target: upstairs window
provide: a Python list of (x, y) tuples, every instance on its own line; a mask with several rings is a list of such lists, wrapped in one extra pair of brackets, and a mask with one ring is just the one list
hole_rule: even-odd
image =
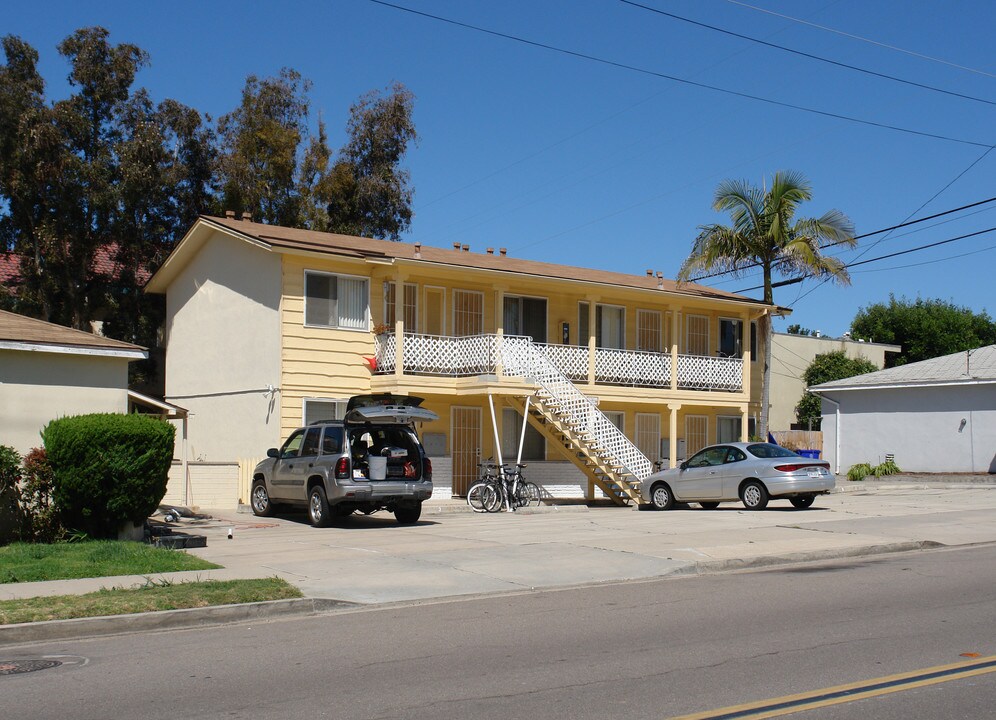
[(309, 326), (359, 330), (367, 330), (369, 322), (369, 288), (367, 279), (316, 272), (305, 271), (305, 325)]

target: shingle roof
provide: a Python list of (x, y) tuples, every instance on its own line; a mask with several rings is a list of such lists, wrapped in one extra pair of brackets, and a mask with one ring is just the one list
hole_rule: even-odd
[(12, 342), (43, 346), (57, 346), (89, 349), (145, 352), (144, 348), (134, 344), (100, 336), (10, 312), (0, 310), (0, 342)]
[(952, 384), (985, 381), (996, 381), (996, 344), (900, 366), (813, 386), (810, 390), (847, 390), (892, 385)]
[[(111, 278), (115, 277), (122, 271), (122, 266), (116, 259), (118, 248), (117, 242), (96, 248), (90, 269), (93, 274)], [(21, 257), (13, 252), (2, 252), (0, 256), (0, 283), (9, 286), (15, 286), (24, 281), (20, 272), (21, 264)], [(138, 269), (136, 279), (140, 285), (145, 283), (152, 274), (146, 266)]]
[(762, 302), (744, 296), (691, 283), (677, 284), (674, 280), (662, 279), (660, 286), (658, 278), (528, 260), (506, 256), (382, 240), (290, 228), (227, 218), (202, 217), (207, 221), (255, 239), (274, 248), (317, 251), (338, 255), (367, 258), (400, 259), (495, 271), (562, 279), (566, 278), (638, 289), (659, 290), (687, 295), (744, 302)]

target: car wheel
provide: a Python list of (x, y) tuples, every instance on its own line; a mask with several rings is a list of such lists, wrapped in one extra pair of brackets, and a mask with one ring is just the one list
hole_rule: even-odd
[(699, 503), (702, 508), (708, 510), (713, 510), (717, 508), (721, 504), (718, 502), (709, 501), (707, 502), (701, 502)]
[(741, 490), (741, 499), (745, 507), (749, 510), (762, 510), (767, 506), (769, 498), (768, 492), (763, 484), (757, 481), (750, 481), (743, 486)]
[(331, 517), (326, 493), (322, 485), (315, 485), (309, 494), (308, 509), (309, 520), (313, 526), (318, 528), (327, 527)]
[(264, 481), (256, 481), (252, 487), (250, 495), (250, 505), (255, 516), (268, 517), (273, 514), (273, 507), (267, 492)]
[(422, 503), (420, 502), (413, 506), (399, 507), (394, 511), (395, 516), (398, 523), (404, 525), (409, 525), (414, 524), (419, 520), (422, 509)]
[(799, 497), (790, 498), (790, 501), (793, 506), (798, 509), (806, 509), (813, 505), (815, 498), (814, 496), (801, 496)]
[(674, 504), (674, 499), (670, 487), (665, 483), (657, 483), (651, 489), (651, 502), (655, 509), (660, 510), (670, 510)]

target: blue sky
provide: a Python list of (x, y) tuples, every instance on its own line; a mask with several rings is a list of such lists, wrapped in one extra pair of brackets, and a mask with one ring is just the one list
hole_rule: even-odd
[[(641, 274), (651, 268), (673, 278), (689, 250), (699, 225), (727, 220), (710, 209), (715, 186), (728, 177), (759, 183), (779, 169), (799, 170), (811, 180), (815, 198), (800, 211), (809, 217), (837, 207), (864, 233), (996, 196), (996, 150), (983, 157), (996, 135), (996, 55), (992, 50), (996, 5), (986, 0), (795, 0), (742, 0), (769, 13), (727, 0), (642, 0), (654, 8), (841, 62), (987, 101), (955, 97), (846, 70), (683, 23), (614, 0), (536, 1), (398, 0), (398, 5), (622, 64), (831, 113), (951, 138), (943, 140), (873, 127), (753, 101), (510, 41), (359, 0), (324, 2), (26, 2), (7, 0), (0, 33), (20, 35), (40, 51), (50, 99), (65, 95), (67, 67), (55, 50), (56, 43), (79, 27), (101, 25), (111, 30), (111, 42), (134, 42), (150, 53), (152, 63), (138, 78), (157, 101), (169, 96), (216, 117), (235, 107), (247, 74), (272, 75), (287, 65), (312, 80), (312, 119), (325, 118), (333, 146), (341, 145), (349, 106), (363, 93), (400, 80), (416, 94), (415, 120), (421, 141), (406, 158), (416, 192), (412, 228), (403, 239), (446, 247), (459, 240), (477, 251), (502, 246), (518, 257)], [(811, 282), (776, 289), (775, 301), (795, 311), (776, 331), (794, 322), (835, 336), (845, 331), (859, 308), (895, 295), (943, 299), (994, 314), (992, 276), (996, 261), (996, 231), (853, 269), (850, 288)], [(970, 211), (863, 241), (858, 250), (841, 255), (847, 261), (877, 257), (996, 226), (996, 202)], [(709, 281), (722, 289), (737, 291), (758, 286), (757, 276)], [(777, 13), (881, 43), (874, 44), (770, 14)]]

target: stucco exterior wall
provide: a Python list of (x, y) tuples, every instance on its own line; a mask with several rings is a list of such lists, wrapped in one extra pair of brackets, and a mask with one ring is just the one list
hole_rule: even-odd
[(128, 358), (122, 358), (16, 350), (0, 350), (0, 444), (9, 445), (23, 455), (32, 448), (41, 446), (40, 430), (50, 421), (59, 417), (100, 412), (126, 413), (128, 409), (127, 385), (128, 381)]
[[(246, 456), (254, 456), (279, 443), (281, 349), (279, 315), (281, 274), (279, 257), (217, 231), (171, 284), (167, 296), (166, 400), (190, 410), (188, 433), (189, 460), (230, 462)], [(271, 384), (276, 389), (272, 394), (265, 391)], [(177, 454), (182, 447), (178, 437)]]
[(884, 367), (885, 352), (899, 352), (899, 346), (875, 343), (866, 343), (850, 340), (779, 333), (774, 333), (772, 338), (771, 386), (770, 395), (769, 428), (773, 431), (790, 430), (796, 421), (795, 409), (806, 388), (802, 375), (817, 355), (841, 351), (851, 358), (864, 358), (880, 369)]
[(841, 403), (839, 425), (836, 418), (834, 404), (823, 399), (824, 455), (835, 468), (838, 433), (840, 440), (840, 473), (845, 473), (854, 463), (867, 462), (873, 465), (884, 461), (886, 454), (892, 454), (902, 471), (947, 473), (960, 472), (996, 472), (996, 385), (963, 385), (955, 386), (849, 391), (826, 394)]

